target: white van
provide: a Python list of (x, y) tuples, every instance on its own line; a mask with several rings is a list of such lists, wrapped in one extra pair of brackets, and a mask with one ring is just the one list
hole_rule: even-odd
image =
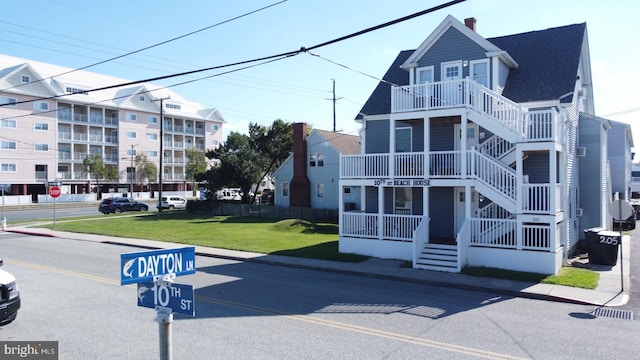
[[(10, 323), (16, 318), (18, 309), (20, 308), (20, 298), (18, 289), (15, 278), (12, 274), (0, 269), (0, 293), (1, 297), (0, 302), (0, 325), (5, 325)], [(0, 266), (2, 266), (3, 262), (2, 258), (0, 258)]]

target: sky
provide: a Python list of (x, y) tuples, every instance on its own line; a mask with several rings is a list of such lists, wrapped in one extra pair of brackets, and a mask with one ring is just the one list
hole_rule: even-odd
[[(336, 130), (357, 136), (360, 125), (353, 120), (400, 50), (416, 49), (449, 14), (461, 21), (469, 17), (477, 18), (477, 33), (487, 38), (587, 22), (596, 115), (632, 125), (635, 143), (640, 145), (640, 105), (636, 91), (640, 76), (636, 62), (639, 57), (640, 21), (640, 0), (601, 1), (591, 0), (468, 0), (461, 3), (407, 21), (322, 47), (281, 60), (226, 74), (219, 74), (238, 67), (232, 67), (154, 82), (164, 86), (210, 77), (172, 88), (182, 96), (210, 108), (218, 108), (227, 122), (223, 128), (225, 136), (232, 131), (246, 133), (249, 123), (270, 124), (277, 119), (293, 122), (306, 122), (314, 128), (333, 131), (334, 104), (332, 88), (335, 81), (335, 104)], [(447, 1), (404, 0), (400, 1), (374, 0), (239, 0), (131, 1), (32, 0), (7, 3), (0, 19), (0, 53), (75, 68), (83, 67), (205, 28), (210, 28), (129, 56), (92, 67), (86, 70), (133, 80), (139, 80), (255, 59), (314, 46), (442, 4)]]

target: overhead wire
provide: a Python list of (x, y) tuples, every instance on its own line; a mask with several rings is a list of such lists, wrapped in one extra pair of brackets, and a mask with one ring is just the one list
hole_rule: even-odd
[[(232, 63), (183, 72), (127, 82), (87, 90), (87, 92), (106, 90), (121, 87), (156, 81), (193, 74), (235, 66), (249, 64), (249, 63), (291, 57), (316, 49), (349, 39), (374, 31), (405, 21), (466, 1), (467, 0), (453, 0), (446, 3), (432, 7), (428, 9), (381, 24), (347, 35), (315, 45), (308, 47), (303, 46), (299, 49), (253, 59), (240, 61)], [(44, 100), (50, 100), (72, 95), (74, 94), (62, 94), (54, 96), (45, 97), (11, 103), (11, 105)], [(0, 106), (5, 106), (8, 104), (0, 104)]]
[[(128, 56), (134, 54), (178, 40), (195, 34), (227, 23), (253, 14), (288, 1), (289, 0), (280, 0), (280, 1), (246, 13), (234, 17), (217, 23), (191, 32), (151, 45), (123, 54), (91, 64), (55, 75), (53, 75), (43, 79), (39, 79), (38, 81), (45, 81), (57, 76), (65, 75), (82, 70), (102, 64)], [(11, 89), (26, 85), (27, 84), (20, 84), (13, 87), (2, 90)]]

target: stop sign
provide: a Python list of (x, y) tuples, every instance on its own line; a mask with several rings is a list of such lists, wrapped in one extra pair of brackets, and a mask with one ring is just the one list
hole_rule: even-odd
[(60, 196), (61, 192), (60, 188), (56, 186), (54, 186), (49, 188), (49, 195), (54, 198), (56, 198)]

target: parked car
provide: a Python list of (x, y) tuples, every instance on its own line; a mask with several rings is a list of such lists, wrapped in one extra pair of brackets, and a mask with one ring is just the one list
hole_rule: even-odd
[(637, 214), (635, 208), (634, 208), (631, 216), (621, 222), (619, 221), (613, 220), (612, 227), (612, 229), (617, 230), (619, 230), (620, 226), (622, 226), (622, 229), (634, 230), (636, 227)]
[(147, 211), (149, 208), (149, 204), (129, 198), (115, 197), (105, 199), (100, 203), (99, 207), (99, 211), (104, 214), (115, 213), (117, 214), (128, 211)]
[(228, 201), (240, 201), (242, 200), (242, 196), (237, 190), (233, 190), (228, 189), (224, 190), (218, 190), (216, 194), (217, 200)]
[(163, 196), (157, 207), (158, 207), (159, 210), (162, 206), (162, 209), (181, 209), (186, 208), (187, 201), (184, 197), (180, 196), (175, 196), (171, 195), (173, 196)]
[[(11, 274), (5, 271), (0, 269), (0, 293), (1, 297), (0, 302), (0, 325), (5, 325), (15, 320), (21, 304), (20, 297), (15, 277)], [(3, 266), (3, 261), (0, 257), (0, 266)]]

